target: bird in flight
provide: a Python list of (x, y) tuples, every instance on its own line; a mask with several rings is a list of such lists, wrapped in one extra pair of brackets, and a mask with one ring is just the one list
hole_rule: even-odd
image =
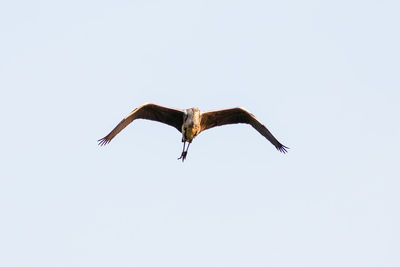
[[(280, 143), (261, 122), (260, 122), (249, 112), (243, 108), (239, 107), (235, 108), (203, 112), (196, 108), (183, 109), (178, 109), (170, 108), (150, 103), (145, 103), (134, 110), (127, 116), (106, 136), (98, 140), (98, 144), (101, 146), (108, 144), (114, 137), (135, 119), (144, 119), (156, 121), (172, 126), (182, 133), (183, 150), (181, 155), (177, 160), (185, 161), (189, 147), (194, 138), (203, 131), (215, 127), (230, 124), (245, 123), (249, 124), (274, 145), (281, 153), (286, 153), (288, 148)], [(186, 142), (188, 144), (185, 151)]]

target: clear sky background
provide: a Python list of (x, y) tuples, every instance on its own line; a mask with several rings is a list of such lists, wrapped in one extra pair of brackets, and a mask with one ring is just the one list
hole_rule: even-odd
[[(400, 5), (397, 1), (212, 1), (0, 1), (0, 112), (1, 116), (0, 185), (0, 266), (174, 266), (306, 266), (400, 266), (400, 176), (399, 165), (400, 107)], [(98, 147), (96, 140), (104, 136), (130, 111), (147, 101), (178, 108), (196, 107), (205, 110), (243, 106), (261, 120), (281, 142), (291, 148), (288, 154), (281, 154), (264, 138), (248, 125), (225, 126), (204, 132), (193, 141), (186, 162), (177, 161), (182, 149), (181, 136), (174, 128), (150, 121), (135, 121), (106, 147)]]

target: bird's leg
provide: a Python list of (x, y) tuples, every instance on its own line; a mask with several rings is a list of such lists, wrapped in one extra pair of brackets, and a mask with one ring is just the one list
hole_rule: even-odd
[(182, 161), (183, 162), (186, 158), (189, 147), (191, 143), (190, 140), (186, 149), (187, 150), (183, 152), (182, 155), (183, 156)]
[(191, 140), (188, 144), (188, 145), (186, 149), (185, 158), (188, 151), (189, 147), (191, 143)]
[(182, 159), (182, 163), (183, 162), (186, 156), (187, 151), (186, 153), (185, 151), (185, 147), (186, 141), (182, 141), (184, 142), (183, 147), (182, 153), (180, 157), (179, 156), (178, 160), (181, 159)]

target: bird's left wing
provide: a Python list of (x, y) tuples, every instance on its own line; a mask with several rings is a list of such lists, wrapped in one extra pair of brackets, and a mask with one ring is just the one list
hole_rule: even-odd
[(134, 110), (126, 117), (105, 137), (98, 140), (99, 145), (105, 145), (109, 143), (114, 137), (134, 120), (137, 119), (146, 119), (156, 121), (167, 124), (175, 128), (181, 132), (181, 128), (183, 121), (183, 110), (175, 109), (170, 108), (149, 103), (146, 103), (139, 107)]
[(202, 113), (201, 118), (201, 131), (214, 127), (219, 126), (230, 124), (243, 123), (249, 124), (268, 140), (281, 152), (286, 153), (288, 148), (280, 143), (262, 123), (255, 118), (256, 117), (243, 108), (237, 107), (239, 108), (226, 109), (222, 110), (212, 111)]

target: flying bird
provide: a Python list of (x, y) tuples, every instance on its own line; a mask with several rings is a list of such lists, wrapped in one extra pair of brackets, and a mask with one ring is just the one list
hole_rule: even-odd
[[(235, 108), (212, 111), (203, 112), (196, 108), (183, 109), (178, 109), (170, 108), (150, 103), (145, 103), (134, 110), (127, 116), (106, 136), (98, 140), (98, 144), (102, 146), (107, 144), (121, 131), (133, 121), (136, 119), (144, 119), (156, 121), (172, 126), (182, 133), (183, 150), (181, 155), (177, 160), (185, 161), (189, 147), (194, 138), (203, 131), (215, 127), (230, 124), (245, 123), (249, 124), (274, 145), (281, 153), (286, 153), (288, 148), (280, 143), (261, 122), (256, 119), (252, 114), (245, 109), (240, 107)], [(188, 144), (185, 151), (186, 142)]]

